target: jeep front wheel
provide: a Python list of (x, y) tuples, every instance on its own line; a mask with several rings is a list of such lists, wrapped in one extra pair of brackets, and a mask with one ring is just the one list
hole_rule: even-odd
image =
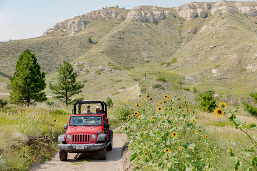
[(59, 157), (61, 161), (66, 161), (67, 159), (67, 152), (66, 152), (63, 150), (59, 150)]
[(99, 150), (99, 159), (102, 160), (106, 160), (106, 146), (105, 144), (104, 148)]

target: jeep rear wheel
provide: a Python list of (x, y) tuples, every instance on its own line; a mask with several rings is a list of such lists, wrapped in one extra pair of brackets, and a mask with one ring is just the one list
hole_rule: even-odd
[(66, 161), (67, 159), (67, 152), (66, 152), (63, 150), (59, 150), (59, 157), (61, 161)]
[(105, 144), (104, 148), (99, 150), (99, 154), (97, 155), (99, 155), (99, 159), (102, 160), (106, 160), (106, 146)]

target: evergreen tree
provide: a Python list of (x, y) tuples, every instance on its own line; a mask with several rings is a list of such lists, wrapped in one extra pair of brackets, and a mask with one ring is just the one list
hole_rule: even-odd
[[(256, 108), (248, 103), (244, 101), (243, 103), (245, 111), (246, 110), (247, 111), (251, 114), (255, 116), (257, 116), (257, 108)], [(257, 93), (251, 93), (250, 95), (253, 99), (256, 104), (257, 102)]]
[(29, 50), (25, 50), (20, 57), (16, 64), (16, 70), (13, 76), (14, 77), (10, 77), (11, 82), (10, 87), (12, 91), (11, 90), (10, 97), (9, 96), (11, 104), (12, 103), (29, 105), (34, 103), (35, 102), (39, 102), (44, 101), (46, 100), (46, 96), (45, 92), (41, 92), (46, 88), (45, 77), (45, 73), (40, 71), (40, 66), (37, 62), (37, 57), (36, 59), (35, 54), (31, 54)]
[(83, 91), (81, 90), (84, 86), (85, 85), (80, 82), (76, 82), (76, 77), (78, 76), (76, 72), (74, 72), (74, 69), (72, 65), (67, 61), (63, 61), (63, 65), (60, 65), (59, 70), (58, 78), (58, 82), (52, 84), (50, 81), (49, 86), (49, 87), (53, 92), (53, 93), (57, 95), (55, 97), (65, 102), (66, 106), (71, 102), (71, 100), (70, 98), (74, 95), (78, 94)]
[(199, 94), (198, 98), (196, 100), (200, 101), (200, 105), (199, 106), (202, 110), (206, 112), (210, 112), (210, 113), (214, 111), (215, 107), (217, 107), (216, 102), (216, 100), (214, 98), (214, 91), (209, 90), (209, 91), (206, 92), (202, 94)]

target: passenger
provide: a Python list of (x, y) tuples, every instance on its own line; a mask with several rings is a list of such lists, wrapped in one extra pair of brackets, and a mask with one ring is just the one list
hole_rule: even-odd
[(90, 110), (90, 106), (88, 104), (86, 113), (88, 114), (92, 114), (92, 112)]
[(101, 114), (101, 112), (99, 106), (97, 106), (96, 109), (96, 114)]

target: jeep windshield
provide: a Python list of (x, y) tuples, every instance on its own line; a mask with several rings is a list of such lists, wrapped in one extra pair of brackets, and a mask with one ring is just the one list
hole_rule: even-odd
[(73, 116), (69, 118), (71, 119), (70, 120), (69, 125), (72, 126), (101, 126), (102, 124), (102, 117), (100, 116)]

